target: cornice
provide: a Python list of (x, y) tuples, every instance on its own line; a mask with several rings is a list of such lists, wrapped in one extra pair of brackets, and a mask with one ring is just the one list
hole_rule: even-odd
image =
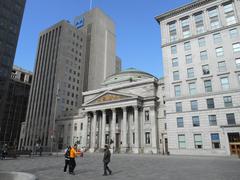
[(156, 20), (159, 24), (162, 21), (171, 17), (173, 17), (177, 15), (181, 14), (185, 12), (187, 12), (191, 10), (202, 6), (212, 2), (214, 2), (217, 0), (198, 0), (200, 1), (193, 2), (178, 8), (167, 12), (158, 16), (155, 17)]

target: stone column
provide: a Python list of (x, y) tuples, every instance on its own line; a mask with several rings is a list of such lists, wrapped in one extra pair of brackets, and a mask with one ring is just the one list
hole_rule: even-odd
[[(83, 134), (82, 140), (82, 144), (85, 148), (87, 145), (87, 133), (88, 135), (87, 131), (88, 127), (87, 128), (88, 122), (88, 116), (89, 116), (87, 112), (85, 115), (85, 122), (83, 122), (83, 130), (81, 131), (83, 131), (82, 135)], [(67, 132), (66, 130), (65, 132)]]
[(157, 142), (159, 138), (158, 137), (157, 129), (158, 129), (157, 119), (156, 117), (155, 106), (154, 106), (150, 108), (150, 112), (151, 128), (151, 141), (153, 154), (154, 152), (155, 154), (159, 152), (158, 151)]
[(104, 148), (105, 144), (105, 133), (106, 119), (106, 112), (104, 109), (102, 112), (102, 127), (101, 131), (102, 129), (101, 143), (101, 148)]
[(112, 121), (111, 134), (111, 138), (113, 141), (114, 142), (112, 146), (113, 146), (113, 152), (114, 152), (116, 145), (116, 109), (112, 109)]
[(127, 144), (127, 111), (126, 107), (121, 108), (123, 109), (123, 117), (122, 122), (121, 133), (122, 131), (121, 138), (122, 143), (121, 148), (121, 152), (126, 152)]
[(94, 152), (96, 147), (96, 124), (97, 114), (95, 110), (93, 113), (93, 117), (91, 121), (92, 122), (91, 125), (92, 126), (91, 131), (91, 143), (90, 152)]
[(135, 142), (134, 153), (139, 153), (139, 118), (138, 107), (136, 107), (138, 106), (134, 107), (134, 119), (135, 133)]

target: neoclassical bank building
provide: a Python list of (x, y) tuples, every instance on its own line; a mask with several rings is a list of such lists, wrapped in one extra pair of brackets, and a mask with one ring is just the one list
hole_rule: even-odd
[(167, 152), (167, 142), (164, 105), (164, 87), (163, 80), (159, 79), (148, 73), (136, 70), (136, 69), (131, 68), (120, 73), (110, 76), (105, 80), (100, 89), (89, 91), (83, 93), (83, 104), (81, 109), (77, 112), (66, 114), (61, 118), (56, 121), (57, 134), (58, 138), (58, 148), (61, 149), (70, 144), (76, 143), (92, 152), (97, 152), (104, 148), (104, 144), (109, 144), (113, 152), (127, 153), (163, 153)]

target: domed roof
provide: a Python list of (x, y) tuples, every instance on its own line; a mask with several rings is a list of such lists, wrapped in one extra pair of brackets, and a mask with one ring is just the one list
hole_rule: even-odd
[(143, 71), (138, 70), (134, 68), (129, 68), (119, 73), (114, 74), (106, 78), (103, 84), (103, 85), (107, 86), (113, 84), (121, 84), (125, 83), (134, 82), (145, 79), (152, 78), (156, 78), (156, 77), (150, 74)]

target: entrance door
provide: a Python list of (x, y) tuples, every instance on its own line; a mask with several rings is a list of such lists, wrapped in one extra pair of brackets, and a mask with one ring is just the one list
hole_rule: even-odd
[(238, 133), (228, 133), (229, 142), (230, 150), (231, 155), (240, 155), (240, 134)]
[(121, 138), (120, 134), (121, 133), (116, 133), (116, 152), (120, 152), (120, 136)]

